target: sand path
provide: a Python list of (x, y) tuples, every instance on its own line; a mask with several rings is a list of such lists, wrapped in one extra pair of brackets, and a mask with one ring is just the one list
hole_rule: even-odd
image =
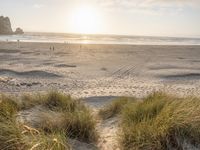
[(115, 97), (111, 96), (102, 96), (98, 97), (91, 97), (84, 99), (84, 102), (93, 110), (93, 114), (94, 118), (98, 118), (97, 121), (97, 128), (96, 126), (97, 131), (99, 134), (99, 139), (97, 145), (98, 149), (101, 150), (116, 150), (120, 149), (118, 147), (117, 135), (118, 131), (118, 119), (117, 117), (104, 120), (100, 119), (98, 115), (98, 111), (103, 107), (112, 102)]
[(97, 145), (100, 150), (119, 150), (118, 145), (117, 137), (118, 125), (118, 119), (116, 118), (110, 118), (112, 119), (105, 120), (100, 122), (97, 126), (97, 130), (99, 133), (99, 141)]

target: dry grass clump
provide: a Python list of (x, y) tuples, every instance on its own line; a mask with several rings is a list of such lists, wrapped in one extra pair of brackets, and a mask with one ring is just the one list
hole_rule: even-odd
[(27, 126), (16, 121), (16, 119), (17, 113), (19, 109), (17, 104), (10, 98), (5, 96), (1, 96), (0, 101), (0, 149), (3, 150), (25, 150), (30, 149), (39, 150), (44, 149), (61, 150), (65, 150), (70, 149), (65, 136), (59, 132), (48, 135), (43, 132)]
[(65, 130), (68, 136), (72, 138), (77, 139), (81, 141), (89, 143), (93, 143), (97, 141), (98, 136), (97, 132), (95, 128), (96, 126), (96, 122), (91, 114), (88, 110), (83, 110), (85, 111), (78, 111), (71, 113), (65, 114)]
[(192, 97), (184, 98), (179, 98), (171, 96), (161, 93), (155, 93), (145, 98), (143, 102), (134, 103), (126, 105), (122, 112), (122, 125), (121, 123), (122, 132), (120, 135), (120, 140), (122, 149), (128, 150), (133, 149), (142, 150), (155, 149), (153, 150), (178, 149), (184, 149), (185, 142), (186, 143), (197, 147), (200, 143), (200, 100), (196, 98), (190, 98)]
[(21, 110), (24, 110), (32, 108), (36, 106), (44, 104), (46, 102), (47, 98), (46, 99), (46, 94), (42, 94), (39, 93), (35, 94), (25, 94), (20, 97), (20, 101), (19, 104), (18, 104)]
[(32, 136), (32, 140), (30, 141), (31, 145), (32, 146), (28, 148), (31, 150), (70, 150), (71, 148), (69, 144), (67, 144), (67, 141), (66, 136), (64, 132), (54, 132), (56, 133), (52, 133), (47, 135), (43, 133), (41, 135), (41, 133), (37, 136)]
[[(75, 100), (70, 97), (57, 92), (51, 92), (41, 95), (26, 95), (21, 97), (21, 103), (19, 104), (15, 103), (11, 98), (4, 96), (0, 97), (0, 149), (4, 150), (24, 150), (28, 149), (37, 150), (46, 149), (59, 150), (70, 149), (70, 147), (66, 140), (70, 137), (82, 141), (90, 143), (97, 141), (97, 133), (95, 129), (96, 123), (92, 117), (91, 113), (79, 100)], [(44, 119), (43, 123), (38, 125), (36, 129), (25, 125), (18, 122), (16, 118), (17, 118), (18, 111), (31, 108), (32, 113), (34, 113), (34, 109), (32, 108), (39, 105), (46, 110), (48, 110), (43, 112), (53, 112), (48, 114), (42, 115), (40, 119), (42, 120)], [(58, 117), (49, 117), (53, 114)]]
[(46, 95), (47, 100), (45, 101), (44, 106), (51, 110), (56, 112), (61, 113), (61, 115), (58, 120), (58, 122), (53, 122), (50, 120), (46, 120), (47, 123), (42, 124), (42, 129), (45, 131), (50, 132), (61, 129), (65, 132), (68, 137), (77, 139), (81, 141), (90, 143), (92, 142), (96, 142), (97, 140), (97, 132), (95, 128), (96, 124), (96, 122), (91, 114), (90, 110), (83, 105), (80, 100), (75, 100), (70, 97), (71, 96), (66, 96), (60, 93), (56, 92), (52, 92)]
[(60, 111), (69, 112), (73, 112), (77, 110), (82, 111), (87, 108), (79, 101), (81, 100), (76, 100), (72, 99), (69, 95), (65, 95), (61, 93), (54, 91), (53, 92), (49, 92), (46, 96), (45, 94), (45, 101), (44, 106), (48, 108), (53, 111)]
[(10, 121), (0, 122), (0, 149), (3, 150), (28, 150), (26, 149), (33, 150), (45, 150), (49, 149), (56, 150), (68, 150), (70, 149), (70, 145), (68, 143), (67, 138), (64, 133), (60, 132), (52, 133), (51, 134), (47, 134), (41, 131), (39, 131), (35, 129), (18, 123), (13, 121), (9, 120)]
[(1, 119), (3, 119), (3, 120), (7, 118), (13, 117), (19, 109), (18, 104), (10, 97), (4, 95), (0, 95), (0, 117), (0, 121), (2, 121)]
[(89, 143), (94, 143), (96, 142), (98, 137), (97, 132), (95, 129), (96, 125), (96, 121), (93, 118), (93, 117), (89, 111), (83, 110), (85, 111), (66, 112), (62, 112), (52, 113), (54, 112), (48, 113), (42, 113), (41, 116), (42, 121), (37, 127), (38, 129), (42, 129), (44, 132), (49, 133), (62, 130), (64, 133), (65, 131), (66, 136), (71, 138), (73, 139), (77, 139), (77, 140)]
[(101, 109), (100, 108), (99, 115), (102, 119), (108, 119), (113, 117), (119, 114), (120, 114), (120, 113), (126, 104), (130, 102), (134, 102), (135, 100), (135, 98), (134, 98), (123, 97), (119, 98), (115, 100), (114, 100), (107, 106)]
[(20, 125), (16, 123), (16, 122), (13, 118), (7, 119), (3, 118), (3, 120), (1, 117), (0, 128), (0, 149), (3, 150), (25, 150), (27, 146), (27, 143), (25, 142), (24, 135), (22, 133), (23, 131)]
[(65, 95), (56, 91), (49, 91), (51, 92), (40, 94), (41, 93), (33, 94), (25, 94), (20, 97), (21, 99), (19, 100), (21, 100), (20, 104), (18, 104), (21, 110), (33, 108), (33, 107), (38, 106), (40, 105), (45, 107), (53, 111), (63, 111), (72, 112), (76, 110), (77, 109), (83, 109), (85, 108), (83, 104), (79, 101), (81, 100), (76, 100), (72, 99), (69, 95)]

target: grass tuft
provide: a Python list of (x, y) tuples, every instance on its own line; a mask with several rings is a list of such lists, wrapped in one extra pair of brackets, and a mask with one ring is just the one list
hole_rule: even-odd
[[(14, 101), (12, 97), (7, 96), (3, 95), (0, 95), (0, 122), (3, 121), (5, 120), (3, 119), (9, 118), (7, 119), (11, 118), (16, 114), (19, 109), (19, 108), (18, 104)], [(2, 119), (4, 120), (1, 120)]]
[(46, 100), (44, 104), (45, 106), (53, 111), (61, 111), (70, 112), (74, 112), (76, 109), (81, 108), (81, 104), (80, 101), (72, 99), (69, 95), (67, 96), (61, 93), (53, 91), (53, 92), (48, 93), (46, 96)]
[(48, 149), (57, 150), (68, 150), (70, 149), (70, 145), (67, 142), (67, 138), (64, 133), (59, 132), (57, 133), (45, 134), (45, 133), (41, 131), (37, 131), (37, 130), (26, 126), (26, 128), (21, 124), (17, 124), (16, 122), (9, 120), (10, 121), (0, 122), (0, 129), (1, 127), (0, 134), (0, 149), (3, 150), (28, 150), (26, 149), (35, 150), (39, 150), (44, 149), (44, 150)]
[(85, 110), (81, 112), (79, 112), (77, 111), (73, 113), (66, 113), (65, 120), (65, 130), (68, 136), (72, 138), (77, 139), (81, 141), (89, 143), (93, 143), (97, 141), (98, 136), (97, 132), (95, 128), (96, 124), (96, 122), (93, 118), (93, 117), (89, 111), (90, 110)]
[(54, 124), (56, 123), (55, 122), (49, 121), (47, 119), (48, 124), (43, 124), (43, 129), (46, 131), (50, 132), (56, 130), (60, 128), (65, 131), (67, 135), (71, 138), (73, 138), (77, 139), (81, 141), (90, 143), (92, 142), (96, 142), (98, 137), (97, 132), (95, 128), (96, 124), (96, 122), (93, 118), (92, 114), (88, 108), (79, 100), (75, 100), (70, 97), (71, 96), (66, 96), (60, 93), (56, 92), (51, 92), (53, 93), (49, 93), (46, 97), (47, 97), (46, 103), (43, 105), (48, 108), (52, 111), (54, 111), (62, 113), (62, 116), (57, 123), (60, 122), (59, 126)]
[(113, 100), (110, 104), (105, 107), (101, 109), (100, 108), (99, 115), (100, 117), (105, 120), (106, 119), (108, 119), (114, 117), (119, 114), (120, 114), (122, 110), (127, 103), (134, 102), (135, 100), (135, 98), (122, 97), (120, 98), (119, 98), (115, 100)]
[(20, 97), (21, 103), (19, 105), (21, 110), (26, 110), (34, 107), (40, 105), (44, 104), (46, 101), (46, 96), (47, 95), (38, 93), (36, 94), (25, 94)]
[(53, 133), (47, 135), (43, 133), (44, 134), (40, 134), (40, 135), (35, 137), (35, 136), (32, 138), (31, 143), (30, 150), (70, 150), (71, 148), (69, 144), (65, 144), (67, 143), (67, 140), (64, 132), (60, 132), (56, 133), (57, 132)]
[(200, 143), (200, 100), (196, 98), (190, 98), (192, 97), (184, 98), (179, 98), (171, 96), (161, 93), (154, 93), (146, 98), (141, 102), (129, 104), (125, 106), (122, 112), (122, 125), (121, 123), (122, 132), (120, 135), (120, 142), (123, 149), (128, 150), (132, 149), (145, 150), (152, 149), (156, 150), (178, 149), (184, 149), (184, 144), (185, 142), (194, 146), (198, 146)]
[[(13, 99), (6, 96), (1, 96), (0, 99), (0, 149), (4, 150), (24, 150), (29, 149), (36, 150), (45, 149), (60, 150), (64, 150), (71, 149), (67, 141), (68, 138), (74, 138), (74, 139), (89, 143), (96, 142), (97, 138), (97, 133), (95, 129), (96, 123), (92, 117), (90, 110), (82, 103), (78, 100), (73, 99), (69, 96), (56, 92), (51, 92), (41, 95), (25, 95), (20, 98), (21, 103), (17, 104)], [(42, 123), (37, 126), (37, 129), (18, 122), (17, 117), (18, 111), (26, 110), (31, 108), (31, 112), (34, 113), (34, 107), (40, 105), (44, 110), (44, 114), (40, 116)], [(52, 112), (48, 113), (45, 112)]]

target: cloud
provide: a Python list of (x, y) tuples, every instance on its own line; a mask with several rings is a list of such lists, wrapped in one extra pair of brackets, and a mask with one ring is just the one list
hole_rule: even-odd
[(100, 4), (105, 7), (116, 8), (132, 8), (145, 9), (154, 7), (165, 8), (169, 8), (180, 7), (178, 8), (185, 7), (199, 7), (200, 5), (200, 0), (97, 0), (99, 4)]
[(144, 0), (146, 4), (151, 6), (152, 5), (157, 5), (163, 7), (195, 7), (199, 5), (200, 3), (200, 1), (198, 0)]
[(45, 6), (42, 4), (34, 4), (33, 7), (37, 9), (43, 8)]
[(200, 0), (97, 0), (99, 3), (107, 6), (114, 6), (118, 5), (123, 6), (144, 6), (149, 7), (154, 5), (167, 6), (196, 6), (198, 4), (200, 4)]
[(98, 4), (102, 5), (100, 6), (102, 7), (108, 11), (122, 11), (139, 13), (152, 14), (154, 15), (171, 14), (181, 13), (184, 9), (185, 8), (193, 8), (191, 9), (198, 8), (199, 10), (200, 6), (200, 0), (97, 0)]

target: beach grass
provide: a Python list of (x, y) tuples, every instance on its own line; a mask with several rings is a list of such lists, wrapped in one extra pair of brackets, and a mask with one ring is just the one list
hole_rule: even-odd
[(14, 118), (0, 122), (0, 149), (3, 150), (25, 150), (30, 149), (39, 150), (43, 149), (62, 150), (66, 150), (70, 149), (70, 146), (64, 133), (60, 132), (53, 133), (49, 134), (46, 134), (46, 133), (27, 126), (19, 123), (14, 120)]
[[(73, 139), (91, 144), (98, 142), (98, 134), (96, 130), (96, 122), (90, 110), (79, 100), (74, 99), (67, 95), (53, 91), (40, 96), (30, 95), (30, 97), (26, 95), (27, 99), (20, 99), (21, 103), (17, 103), (14, 97), (3, 95), (0, 96), (0, 149), (4, 150), (24, 150), (28, 149), (37, 150), (43, 149), (62, 150), (71, 149), (69, 139)], [(103, 119), (108, 119), (114, 117), (119, 117), (119, 122), (118, 141), (121, 149), (124, 150), (149, 150), (186, 149), (199, 148), (200, 142), (200, 98), (192, 97), (179, 98), (179, 97), (166, 94), (162, 92), (155, 92), (144, 98), (139, 99), (135, 98), (125, 97), (118, 98), (108, 105), (99, 111), (99, 116)], [(19, 112), (39, 106), (45, 110), (40, 116), (42, 122), (35, 127), (19, 121), (17, 118)], [(29, 99), (31, 99), (31, 103), (27, 104)], [(42, 103), (36, 98), (42, 99)], [(21, 101), (27, 100), (26, 104)]]
[(12, 97), (8, 96), (2, 94), (1, 96), (0, 94), (0, 122), (2, 118), (3, 119), (9, 118), (14, 116), (19, 109), (19, 108), (18, 104), (14, 101)]
[(186, 147), (198, 147), (200, 143), (200, 99), (192, 97), (180, 98), (159, 92), (158, 93), (154, 93), (147, 97), (141, 102), (135, 103), (130, 103), (125, 106), (122, 111), (121, 120), (121, 133), (119, 134), (119, 138), (121, 149), (128, 150), (134, 149), (141, 150), (148, 150), (152, 149), (156, 150), (179, 149), (183, 149)]
[[(78, 100), (73, 99), (69, 96), (67, 96), (58, 92), (51, 92), (41, 95), (27, 95), (23, 96), (23, 99), (20, 99), (21, 103), (16, 103), (15, 100), (7, 96), (1, 96), (0, 103), (0, 149), (12, 150), (17, 149), (21, 150), (30, 149), (50, 149), (54, 150), (70, 149), (67, 139), (70, 138), (89, 143), (93, 143), (97, 141), (98, 135), (95, 128), (96, 122), (93, 118), (89, 109), (85, 107), (85, 105)], [(23, 110), (32, 109), (38, 105), (47, 110), (56, 114), (58, 113), (62, 118), (53, 118), (49, 116), (52, 114), (41, 115), (40, 119), (44, 121), (36, 127), (31, 126), (24, 123), (22, 123), (17, 120), (18, 112)], [(42, 99), (42, 102), (38, 101)], [(23, 101), (27, 101), (24, 104)]]
[(63, 150), (70, 149), (70, 147), (68, 143), (67, 142), (67, 137), (61, 132), (53, 133), (48, 135), (43, 132), (28, 126), (17, 121), (17, 118), (16, 120), (18, 110), (17, 109), (17, 104), (11, 99), (5, 96), (1, 96), (0, 109), (0, 149), (3, 150), (23, 150), (32, 149), (36, 150), (47, 149), (53, 149), (58, 150), (56, 149)]
[(86, 107), (80, 102), (82, 101), (75, 99), (77, 100), (72, 99), (69, 95), (65, 95), (56, 91), (52, 91), (45, 95), (44, 100), (45, 98), (44, 102), (44, 106), (48, 108), (53, 111), (58, 111), (69, 112), (73, 112), (78, 111), (76, 110), (82, 111), (86, 110)]
[[(54, 91), (54, 92), (47, 93), (45, 102), (43, 105), (50, 110), (61, 114), (60, 118), (57, 119), (60, 121), (52, 122), (51, 120), (47, 120), (48, 123), (44, 124), (42, 128), (46, 131), (50, 132), (56, 130), (60, 129), (64, 130), (67, 135), (71, 138), (77, 139), (81, 141), (90, 143), (95, 142), (97, 141), (98, 135), (95, 129), (96, 123), (96, 122), (93, 117), (91, 111), (79, 100), (75, 100), (68, 96)], [(58, 126), (58, 122), (60, 123)]]
[(121, 113), (121, 112), (126, 104), (131, 102), (135, 102), (135, 98), (123, 97), (119, 97), (121, 98), (117, 98), (117, 99), (112, 101), (111, 103), (104, 107), (100, 109), (98, 114), (99, 114), (100, 117), (105, 120), (106, 119), (108, 119), (116, 116)]
[(14, 150), (15, 146), (18, 149), (22, 149), (22, 147), (25, 147), (25, 144), (23, 144), (22, 129), (21, 131), (20, 125), (16, 123), (16, 116), (18, 109), (17, 105), (10, 97), (3, 95), (1, 95), (0, 98), (0, 149), (8, 149)]
[(44, 94), (40, 93), (36, 93), (30, 94), (31, 93), (27, 93), (25, 94), (24, 94), (20, 96), (20, 100), (19, 100), (18, 104), (21, 110), (25, 110), (30, 109), (36, 106), (41, 105), (45, 103), (47, 99), (46, 96), (46, 94), (42, 93)]

